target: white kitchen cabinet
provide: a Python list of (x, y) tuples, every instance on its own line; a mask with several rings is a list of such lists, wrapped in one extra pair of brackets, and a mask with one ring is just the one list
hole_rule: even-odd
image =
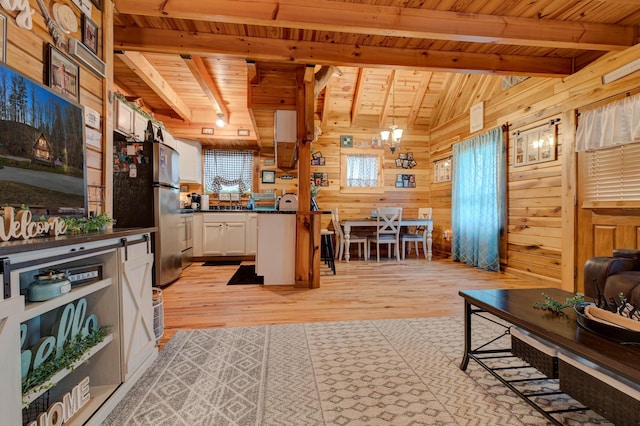
[[(0, 410), (3, 414), (3, 424), (23, 424), (22, 403), (35, 401), (34, 406), (45, 412), (43, 424), (53, 424), (52, 419), (46, 420), (46, 409), (61, 401), (74, 387), (88, 384), (90, 399), (75, 411), (67, 423), (98, 425), (124, 396), (157, 355), (153, 330), (146, 325), (152, 324), (151, 271), (153, 256), (149, 248), (149, 234), (126, 231), (113, 234), (95, 238), (80, 237), (33, 239), (29, 245), (19, 241), (12, 241), (0, 248), (0, 255), (3, 259), (6, 284), (4, 298), (0, 300), (0, 354), (6, 368), (0, 371)], [(67, 341), (78, 332), (74, 327), (83, 327), (91, 322), (95, 325), (109, 327), (105, 339), (91, 348), (69, 367), (57, 371), (50, 380), (52, 387), (37, 386), (23, 395), (21, 391), (21, 354), (26, 364), (31, 365), (41, 342), (48, 339), (54, 345)], [(51, 269), (83, 273), (96, 272), (95, 280), (82, 284), (74, 281), (69, 292), (45, 301), (30, 302), (23, 296), (36, 274)]]
[(175, 139), (176, 148), (180, 156), (180, 181), (183, 182), (202, 184), (202, 169), (201, 146), (198, 142), (178, 139)]
[(258, 213), (250, 213), (246, 215), (246, 255), (255, 255), (257, 250), (257, 233)]
[(295, 285), (295, 259), (296, 237), (296, 214), (258, 214), (258, 227), (256, 263), (256, 274), (263, 276), (265, 285)]
[(232, 212), (234, 213), (194, 213), (193, 228), (193, 256), (197, 258), (211, 256), (240, 256), (255, 255), (257, 246), (257, 213)]
[(134, 110), (134, 116), (133, 133), (137, 141), (145, 141), (145, 134), (147, 127), (149, 119), (138, 112)]
[(203, 255), (208, 256), (246, 255), (246, 215), (242, 213), (237, 214), (233, 213), (226, 214), (222, 213), (220, 214), (204, 214), (203, 221)]

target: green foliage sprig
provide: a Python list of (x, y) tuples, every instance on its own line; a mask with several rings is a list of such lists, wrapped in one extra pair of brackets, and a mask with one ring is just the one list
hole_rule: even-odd
[(576, 293), (573, 297), (567, 298), (564, 303), (558, 301), (547, 295), (543, 291), (542, 295), (544, 300), (542, 301), (534, 302), (533, 307), (550, 311), (557, 314), (561, 314), (564, 309), (568, 307), (572, 306), (578, 303), (584, 302), (584, 296), (581, 292)]
[(93, 217), (69, 218), (65, 218), (64, 220), (67, 226), (67, 231), (70, 233), (84, 233), (98, 231), (107, 226), (115, 223), (115, 219), (109, 217), (107, 213), (104, 212), (99, 215)]
[[(22, 382), (22, 391), (23, 395), (34, 389), (45, 390), (56, 385), (51, 382), (47, 383), (57, 372), (66, 369), (72, 369), (74, 363), (80, 359), (89, 350), (104, 340), (108, 333), (108, 327), (102, 327), (91, 331), (84, 339), (80, 334), (67, 342), (63, 348), (61, 355), (57, 359), (55, 353), (46, 361), (36, 368), (32, 370)], [(27, 406), (30, 404), (23, 399), (23, 406)]]

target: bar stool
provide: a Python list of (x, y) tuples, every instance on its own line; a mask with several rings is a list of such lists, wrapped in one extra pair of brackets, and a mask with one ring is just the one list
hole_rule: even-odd
[(335, 232), (327, 229), (321, 229), (321, 258), (328, 266), (332, 271), (335, 276), (336, 273), (334, 255), (335, 257), (332, 238)]

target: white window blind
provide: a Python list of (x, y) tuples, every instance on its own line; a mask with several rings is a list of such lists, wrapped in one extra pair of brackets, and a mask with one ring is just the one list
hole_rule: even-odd
[(204, 155), (204, 168), (205, 188), (206, 192), (217, 193), (226, 191), (243, 193), (252, 191), (253, 169), (253, 155), (251, 151), (235, 151), (213, 150), (205, 150)]
[(628, 201), (640, 201), (640, 143), (632, 143), (586, 153), (587, 165), (587, 174), (584, 184), (584, 202), (589, 205), (595, 202)]

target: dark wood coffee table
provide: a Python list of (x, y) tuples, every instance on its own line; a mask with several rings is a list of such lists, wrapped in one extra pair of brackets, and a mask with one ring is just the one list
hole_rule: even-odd
[(460, 291), (459, 295), (465, 299), (465, 351), (460, 368), (465, 371), (471, 358), (476, 361), (555, 424), (560, 424), (557, 420), (523, 395), (489, 368), (479, 356), (501, 351), (486, 350), (481, 347), (472, 349), (472, 316), (487, 312), (534, 335), (538, 336), (576, 356), (583, 358), (605, 368), (624, 382), (630, 383), (636, 387), (640, 385), (640, 347), (620, 344), (584, 329), (577, 324), (577, 313), (571, 308), (564, 309), (564, 315), (557, 315), (547, 311), (533, 307), (534, 302), (543, 300), (542, 292), (559, 301), (573, 296), (573, 294), (562, 290), (551, 288), (538, 288), (534, 289), (518, 289), (474, 290)]

